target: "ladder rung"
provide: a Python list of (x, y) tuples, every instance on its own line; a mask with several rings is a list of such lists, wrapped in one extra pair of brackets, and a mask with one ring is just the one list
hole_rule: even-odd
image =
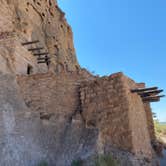
[(35, 44), (33, 43), (38, 43), (39, 41), (40, 40), (36, 40), (32, 41), (21, 43), (23, 46), (26, 45)]
[(32, 54), (35, 56), (46, 55), (50, 54), (47, 52), (43, 52), (45, 53), (36, 53)]
[(46, 61), (51, 59), (49, 57), (45, 58), (46, 57), (42, 58), (38, 58), (36, 59), (40, 61), (41, 60), (46, 60)]
[(33, 48), (27, 50), (29, 51), (34, 51), (44, 49), (43, 47), (37, 47), (39, 48)]

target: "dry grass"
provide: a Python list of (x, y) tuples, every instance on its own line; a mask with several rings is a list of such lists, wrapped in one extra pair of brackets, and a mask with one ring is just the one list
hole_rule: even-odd
[(156, 119), (154, 123), (155, 125), (155, 130), (157, 138), (158, 141), (163, 144), (166, 149), (166, 124), (164, 123), (159, 123)]

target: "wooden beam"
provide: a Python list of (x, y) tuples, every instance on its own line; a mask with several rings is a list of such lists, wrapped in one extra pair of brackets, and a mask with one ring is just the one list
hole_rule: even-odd
[(159, 102), (160, 100), (160, 98), (156, 99), (146, 100), (143, 100), (143, 102)]
[(48, 60), (46, 61), (42, 60), (37, 62), (38, 64), (43, 63), (50, 63), (52, 61)]
[(42, 53), (36, 53), (32, 54), (35, 56), (46, 55), (50, 54), (48, 52), (44, 52)]
[(43, 60), (49, 60), (51, 58), (49, 57), (44, 57), (42, 58), (37, 58), (37, 60), (40, 60), (38, 61)]
[(139, 95), (143, 96), (147, 96), (153, 94), (158, 94), (164, 91), (165, 90), (150, 90), (148, 91), (138, 92)]
[(34, 44), (39, 42), (39, 40), (36, 40), (32, 41), (20, 43), (24, 46), (25, 45), (27, 45)]
[(43, 47), (40, 47), (36, 48), (31, 48), (27, 50), (29, 51), (35, 51), (39, 50), (44, 49)]
[(137, 92), (142, 92), (152, 90), (157, 90), (159, 88), (157, 87), (151, 87), (149, 88), (143, 88), (131, 89), (131, 91), (132, 93)]
[(42, 63), (46, 63), (46, 61), (39, 61), (37, 62), (38, 64)]
[(148, 100), (161, 98), (166, 96), (164, 95), (160, 95), (158, 96), (154, 96), (142, 97), (143, 100)]

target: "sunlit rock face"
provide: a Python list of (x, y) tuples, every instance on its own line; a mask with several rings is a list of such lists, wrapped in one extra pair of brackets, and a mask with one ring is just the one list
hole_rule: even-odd
[[(51, 58), (51, 62), (49, 70), (52, 70), (56, 72), (69, 71), (75, 71), (79, 69), (79, 65), (78, 65), (73, 44), (73, 37), (72, 32), (70, 27), (67, 23), (65, 19), (65, 15), (57, 5), (57, 2), (53, 0), (1, 0), (0, 19), (0, 38), (1, 42), (7, 47), (12, 44), (14, 48), (10, 52), (10, 56), (14, 56), (13, 60), (10, 65), (14, 71), (18, 69), (15, 68), (19, 68), (16, 73), (25, 73), (25, 71), (21, 71), (21, 69), (24, 70), (24, 66), (29, 62), (35, 68), (34, 71), (46, 71), (45, 66), (42, 64), (35, 67), (35, 59), (32, 54), (25, 51), (29, 48), (23, 47), (18, 43), (29, 41), (39, 40), (40, 42), (30, 46), (37, 47), (44, 47), (43, 51), (48, 52)], [(3, 53), (1, 50), (1, 59), (3, 55), (3, 57), (9, 59), (8, 56), (9, 53)], [(25, 58), (19, 59), (17, 54), (21, 54), (23, 56), (29, 57), (29, 59)], [(15, 47), (19, 47), (19, 51), (16, 51)], [(23, 66), (19, 66), (21, 62)], [(11, 47), (7, 49), (8, 51)]]

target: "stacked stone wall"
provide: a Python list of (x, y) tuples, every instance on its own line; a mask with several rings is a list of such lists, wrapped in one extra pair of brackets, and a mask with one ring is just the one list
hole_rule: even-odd
[[(152, 142), (156, 140), (155, 130), (153, 116), (151, 107), (149, 102), (144, 102), (144, 106), (147, 120), (148, 129), (150, 137), (150, 138)], [(145, 88), (146, 87), (145, 83), (138, 83), (137, 86), (139, 88)]]
[(18, 75), (16, 81), (15, 76), (5, 74), (5, 75), (0, 74), (0, 100), (1, 107), (0, 110), (0, 146), (1, 150), (0, 155), (0, 165), (12, 166), (10, 165), (19, 166), (21, 165), (26, 166), (34, 166), (39, 165), (40, 162), (45, 161), (51, 166), (55, 166), (55, 164), (59, 166), (70, 166), (73, 159), (81, 158), (85, 159), (95, 154), (97, 135), (98, 133), (96, 129), (89, 129), (85, 128), (84, 122), (78, 109), (78, 106), (80, 102), (79, 98), (78, 87), (80, 83), (76, 81), (83, 79), (78, 74), (66, 74), (56, 75), (52, 73), (48, 73), (46, 74), (37, 74), (29, 76), (24, 76)]
[(153, 116), (151, 108), (149, 103), (144, 103), (144, 104), (146, 115), (148, 126), (149, 134), (152, 142), (156, 140), (155, 130)]
[(147, 121), (143, 103), (140, 97), (136, 94), (131, 93), (131, 89), (137, 87), (137, 84), (133, 81), (126, 77), (122, 73), (118, 73), (108, 77), (104, 77), (90, 82), (86, 82), (82, 84), (81, 89), (82, 113), (86, 123), (86, 126), (90, 128), (99, 128), (99, 136), (98, 145), (100, 150), (103, 151), (105, 145), (110, 144), (121, 149), (130, 151), (139, 156), (143, 155), (147, 157), (151, 157), (152, 151), (150, 143), (150, 139), (148, 133)]
[(111, 144), (123, 149), (130, 150), (132, 147), (132, 139), (131, 134), (129, 128), (129, 118), (127, 112), (128, 108), (128, 104), (126, 99), (125, 96), (125, 92), (123, 84), (120, 80), (122, 78), (114, 76), (110, 76), (112, 77), (108, 77), (100, 78), (94, 81), (90, 82), (83, 83), (81, 87), (82, 114), (85, 119), (86, 123), (86, 126), (90, 128), (99, 128), (101, 132), (99, 143), (99, 147), (101, 150), (103, 149), (105, 144), (109, 142)]
[(131, 93), (131, 89), (139, 88), (138, 84), (134, 82), (134, 81), (127, 77), (123, 76), (123, 81), (125, 85), (126, 89), (126, 96), (128, 100), (129, 112), (128, 111), (130, 122), (130, 128), (132, 132), (133, 151), (136, 154), (140, 156), (143, 154), (150, 157), (152, 156), (152, 152), (151, 141), (148, 128), (148, 121), (146, 115), (144, 104), (141, 97), (136, 93)]
[(79, 85), (76, 80), (78, 78), (76, 75), (72, 77), (71, 78), (68, 74), (60, 75), (55, 75), (52, 73), (48, 73), (46, 74), (40, 74), (28, 76), (19, 76), (17, 77), (18, 83), (21, 89), (21, 91), (24, 97), (25, 102), (30, 109), (36, 111), (41, 112), (39, 111), (44, 111), (48, 113), (50, 112), (55, 113), (60, 113), (60, 114), (64, 113), (64, 115), (68, 116), (68, 114), (71, 114), (77, 109), (79, 101), (78, 91), (78, 87)]

